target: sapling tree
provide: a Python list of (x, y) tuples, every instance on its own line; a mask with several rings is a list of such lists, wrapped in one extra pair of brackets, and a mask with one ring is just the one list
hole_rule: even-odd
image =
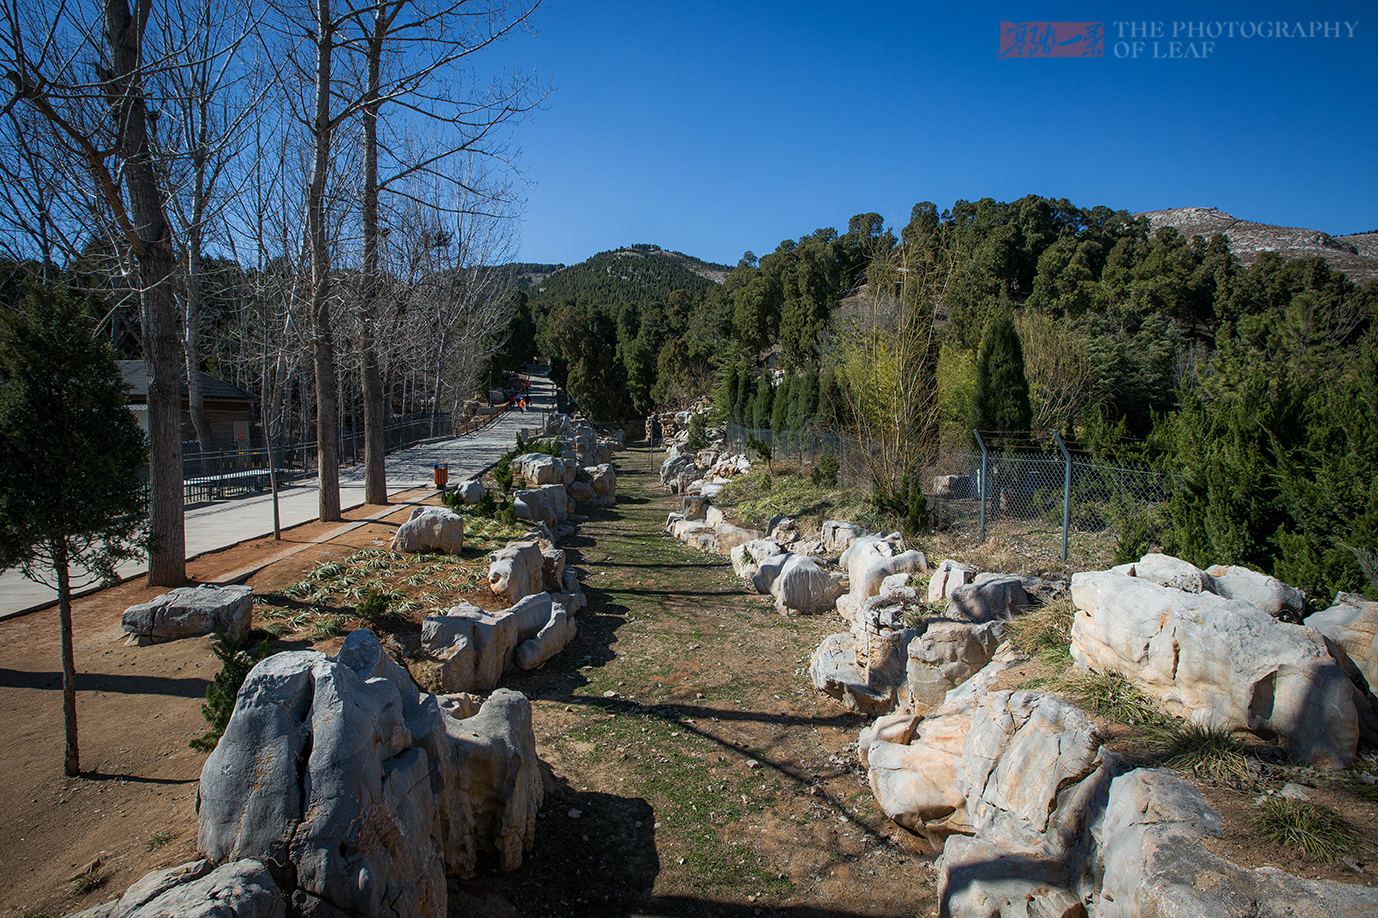
[(34, 287), (14, 310), (0, 310), (0, 570), (18, 566), (27, 578), (57, 589), (61, 632), (66, 775), (79, 774), (71, 604), (73, 569), (80, 578), (111, 580), (119, 562), (143, 555), (146, 525), (146, 491), (139, 474), (147, 459), (144, 436), (127, 406), (124, 382), (107, 344), (92, 337), (94, 324), (74, 299), (60, 292)]

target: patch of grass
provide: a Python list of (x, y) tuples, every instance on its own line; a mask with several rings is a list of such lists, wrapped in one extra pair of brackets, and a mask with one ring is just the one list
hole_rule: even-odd
[(1378, 784), (1370, 783), (1357, 776), (1346, 776), (1341, 783), (1351, 793), (1371, 802), (1378, 803)]
[(75, 879), (69, 889), (69, 894), (73, 897), (82, 897), (105, 886), (108, 878), (101, 870), (98, 864), (94, 864)]
[(1159, 728), (1158, 732), (1164, 743), (1163, 763), (1169, 768), (1224, 782), (1243, 782), (1250, 779), (1247, 746), (1230, 731), (1193, 724), (1174, 718), (1171, 723)]
[(174, 834), (169, 831), (159, 831), (150, 836), (145, 843), (145, 851), (150, 852), (166, 845), (172, 840)]
[(1168, 723), (1168, 717), (1160, 711), (1153, 699), (1118, 673), (1101, 673), (1069, 667), (1059, 673), (1032, 681), (1029, 686), (1063, 697), (1095, 715), (1132, 726), (1161, 726)]
[(328, 614), (319, 618), (314, 624), (310, 632), (312, 640), (321, 640), (336, 636), (344, 632), (347, 625), (346, 616), (335, 614)]
[(837, 518), (850, 520), (879, 529), (879, 521), (866, 496), (854, 490), (814, 483), (810, 478), (802, 475), (777, 474), (771, 478), (763, 468), (730, 479), (715, 502), (735, 508), (738, 520), (744, 525), (762, 525), (773, 516), (790, 516), (797, 519), (808, 519), (820, 526), (825, 519)]
[(1069, 666), (1072, 622), (1076, 609), (1068, 595), (1011, 618), (1005, 625), (1005, 637), (1019, 650), (1055, 668)]
[(1255, 826), (1265, 839), (1276, 845), (1299, 849), (1306, 859), (1314, 861), (1334, 860), (1352, 850), (1355, 842), (1351, 828), (1335, 812), (1318, 804), (1270, 796), (1261, 803), (1253, 821)]

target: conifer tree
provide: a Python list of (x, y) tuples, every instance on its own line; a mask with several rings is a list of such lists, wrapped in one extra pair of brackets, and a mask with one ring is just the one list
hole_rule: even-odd
[(1022, 349), (1012, 314), (1003, 308), (988, 321), (977, 357), (972, 426), (980, 430), (1026, 432), (1031, 429), (1032, 413), (1028, 384), (1025, 373)]
[(62, 650), (62, 691), (66, 737), (64, 772), (71, 777), (79, 773), (71, 596), (72, 567), (99, 580), (112, 580), (118, 562), (143, 555), (148, 501), (139, 473), (147, 460), (143, 434), (126, 404), (126, 387), (107, 344), (93, 337), (94, 324), (75, 300), (63, 293), (33, 288), (15, 309), (0, 310), (0, 569), (19, 566), (26, 577), (57, 589)]

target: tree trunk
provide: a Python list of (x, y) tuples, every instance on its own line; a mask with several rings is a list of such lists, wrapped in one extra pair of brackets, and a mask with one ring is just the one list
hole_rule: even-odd
[(316, 0), (317, 7), (315, 112), (312, 127), (315, 142), (313, 165), (308, 193), (308, 229), (311, 251), (311, 300), (312, 346), (316, 388), (316, 417), (319, 521), (340, 521), (338, 418), (336, 399), (336, 371), (333, 348), (333, 335), (329, 311), (330, 281), (325, 206), (325, 187), (330, 164), (333, 128), (330, 110), (334, 27), (329, 0)]
[(68, 556), (66, 542), (56, 541), (52, 547), (52, 556), (58, 582), (58, 586), (62, 663), (62, 686), (65, 735), (64, 773), (70, 777), (76, 777), (80, 774), (77, 726), (75, 673)]
[(380, 104), (381, 58), (389, 21), (386, 9), (376, 9), (367, 52), (367, 88), (362, 114), (364, 137), (364, 167), (362, 199), (363, 262), (359, 345), (360, 349), (364, 434), (365, 502), (369, 504), (387, 504), (384, 429), (384, 398), (376, 348), (375, 329), (380, 292), (379, 261), (379, 236), (378, 115)]
[(153, 166), (147, 128), (147, 113), (140, 74), (142, 37), (149, 9), (148, 0), (139, 3), (137, 20), (125, 0), (105, 0), (106, 36), (113, 66), (107, 89), (119, 133), (122, 167), (132, 223), (136, 236), (145, 349), (149, 373), (150, 493), (150, 539), (148, 583), (157, 586), (177, 586), (185, 581), (185, 557), (183, 477), (180, 429), (180, 343), (177, 332), (177, 311), (169, 278), (175, 265), (171, 234)]

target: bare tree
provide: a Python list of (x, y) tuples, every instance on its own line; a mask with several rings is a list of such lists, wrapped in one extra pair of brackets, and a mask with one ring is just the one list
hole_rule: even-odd
[[(468, 185), (444, 166), (458, 158), (483, 158), (511, 164), (505, 130), (540, 101), (541, 91), (534, 79), (517, 77), (493, 82), (487, 90), (477, 91), (464, 60), (527, 25), (540, 0), (515, 5), (501, 0), (378, 0), (360, 20), (366, 69), (361, 105), (364, 155), (362, 198), (363, 259), (360, 302), (359, 345), (365, 439), (365, 501), (374, 504), (387, 503), (384, 455), (384, 391), (377, 350), (378, 309), (383, 281), (379, 266), (380, 226), (379, 195), (386, 190), (406, 195), (408, 183), (417, 177), (459, 182), (454, 203), (488, 205), (489, 211), (509, 203), (510, 187), (505, 183)], [(384, 144), (380, 136), (380, 116), (385, 106), (397, 109), (437, 138), (425, 147)], [(389, 175), (380, 175), (380, 160), (387, 160)], [(385, 58), (394, 65), (385, 70)]]
[(47, 11), (26, 10), (14, 2), (4, 8), (6, 74), (14, 93), (0, 113), (7, 114), (22, 102), (45, 118), (65, 153), (81, 160), (100, 205), (106, 210), (133, 262), (130, 280), (139, 297), (146, 361), (149, 369), (150, 501), (149, 584), (171, 587), (185, 580), (180, 414), (180, 348), (176, 305), (170, 280), (175, 264), (175, 248), (155, 170), (145, 89), (148, 78), (167, 63), (145, 57), (144, 40), (152, 11), (152, 0), (102, 0), (100, 22), (83, 21), (71, 6), (62, 6), (50, 21)]
[(264, 90), (249, 86), (241, 48), (257, 26), (254, 21), (241, 21), (242, 8), (230, 0), (171, 0), (156, 39), (172, 64), (160, 75), (165, 103), (161, 121), (164, 126), (159, 159), (178, 236), (182, 241), (182, 324), (190, 417), (202, 450), (210, 450), (213, 437), (205, 407), (201, 373), (202, 305), (205, 281), (203, 267), (207, 242), (231, 196), (225, 182), (227, 169), (237, 160), (243, 128), (254, 116)]

